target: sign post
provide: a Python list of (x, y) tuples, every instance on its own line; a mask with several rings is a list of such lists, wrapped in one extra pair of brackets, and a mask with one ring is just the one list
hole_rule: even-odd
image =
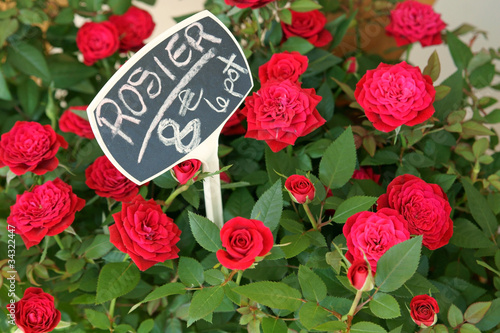
[[(248, 63), (238, 43), (226, 27), (211, 12), (203, 11), (181, 22), (163, 33), (147, 44), (126, 62), (101, 89), (87, 109), (90, 123), (99, 145), (112, 163), (128, 178), (139, 185), (155, 178), (182, 161), (195, 158), (201, 160), (204, 172), (214, 172), (219, 170), (217, 153), (218, 139), (223, 126), (251, 90), (253, 83)], [(205, 205), (208, 218), (221, 227), (223, 223), (219, 175), (204, 180)]]

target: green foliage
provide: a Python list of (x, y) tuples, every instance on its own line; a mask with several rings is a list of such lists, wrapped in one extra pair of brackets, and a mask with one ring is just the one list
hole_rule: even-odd
[(233, 290), (237, 293), (249, 298), (249, 299), (272, 308), (294, 311), (300, 307), (301, 303), (301, 295), (297, 290), (281, 282), (260, 281), (262, 282), (256, 282), (234, 288)]
[(98, 281), (96, 299), (95, 301), (97, 305), (121, 296), (133, 290), (140, 281), (140, 274), (137, 267), (127, 262), (120, 263), (107, 263), (101, 270)]

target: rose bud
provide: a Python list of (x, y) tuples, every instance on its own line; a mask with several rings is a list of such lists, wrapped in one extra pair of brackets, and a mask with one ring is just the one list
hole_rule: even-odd
[(202, 162), (196, 159), (191, 159), (182, 162), (173, 167), (171, 170), (173, 177), (182, 185), (186, 184), (190, 179), (196, 180), (196, 177), (194, 177), (200, 168)]
[(416, 324), (422, 328), (426, 328), (434, 325), (437, 321), (437, 313), (439, 313), (439, 307), (437, 301), (433, 297), (426, 295), (417, 295), (411, 300), (410, 305), (410, 314), (412, 319)]
[(363, 291), (371, 291), (374, 287), (374, 278), (373, 274), (371, 270), (368, 266), (368, 263), (363, 259), (356, 259), (348, 269), (347, 276), (352, 286), (358, 290)]
[(292, 175), (288, 177), (285, 183), (285, 187), (293, 201), (300, 204), (309, 203), (314, 199), (315, 194), (315, 190), (314, 186), (310, 180), (304, 176), (300, 175)]
[(344, 63), (344, 69), (345, 69), (347, 73), (356, 73), (358, 69), (358, 65), (357, 61), (355, 57), (348, 57)]
[(15, 315), (15, 322), (21, 332), (28, 333), (50, 332), (54, 330), (61, 320), (61, 312), (55, 308), (53, 296), (45, 292), (40, 288), (30, 287), (25, 290), (23, 297), (19, 301), (14, 303)]

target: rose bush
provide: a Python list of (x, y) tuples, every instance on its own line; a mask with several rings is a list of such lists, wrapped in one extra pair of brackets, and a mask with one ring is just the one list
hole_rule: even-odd
[[(254, 86), (238, 110), (225, 110), (227, 121), (219, 137), (217, 150), (202, 152), (218, 158), (219, 168), (210, 173), (203, 170), (196, 154), (140, 186), (127, 179), (110, 161), (107, 147), (133, 134), (145, 133), (150, 123), (127, 108), (103, 109), (95, 129), (118, 134), (103, 143), (92, 137), (84, 110), (119, 68), (126, 70), (154, 26), (150, 13), (158, 14), (150, 1), (83, 0), (79, 1), (0, 1), (0, 107), (2, 114), (0, 149), (0, 286), (0, 332), (23, 331), (74, 333), (95, 332), (336, 332), (497, 332), (500, 328), (500, 233), (500, 164), (498, 138), (498, 48), (476, 49), (484, 33), (470, 25), (446, 28), (437, 14), (413, 1), (282, 0), (276, 1), (209, 0), (205, 5), (236, 38), (248, 63)], [(210, 41), (217, 53), (205, 66), (228, 66), (219, 73), (229, 91), (240, 92), (235, 72), (246, 65), (241, 56), (225, 58), (211, 25), (203, 22), (181, 30), (158, 49), (158, 58), (180, 81), (192, 67), (171, 66), (170, 60), (201, 59)], [(139, 96), (147, 102), (147, 116), (154, 117), (159, 108), (150, 108), (148, 102), (163, 103), (170, 93), (171, 78), (155, 62), (127, 83), (130, 89), (117, 104)], [(186, 114), (197, 116), (207, 101), (223, 102), (222, 91), (218, 99), (188, 85), (173, 100), (173, 107), (161, 118), (174, 120), (191, 97), (199, 100), (199, 108)], [(432, 54), (427, 61), (412, 58), (410, 49), (418, 41)], [(452, 55), (448, 65), (457, 67), (451, 75), (441, 74), (441, 48)], [(183, 121), (178, 123), (182, 144), (193, 138)], [(172, 154), (176, 145), (160, 146), (154, 154)], [(126, 158), (135, 161), (132, 150), (123, 149)], [(219, 76), (193, 78), (215, 82)], [(219, 173), (221, 197), (216, 194)], [(137, 166), (147, 168), (149, 160)]]

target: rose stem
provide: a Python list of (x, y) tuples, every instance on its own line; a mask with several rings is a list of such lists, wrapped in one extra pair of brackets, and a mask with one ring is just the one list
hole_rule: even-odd
[(63, 249), (64, 251), (64, 247), (60, 238), (58, 234), (56, 235), (53, 236), (53, 237), (56, 242), (62, 251)]
[(304, 202), (303, 206), (306, 213), (312, 225), (315, 230), (318, 230), (318, 226), (316, 221), (311, 212), (306, 202), (305, 204)]
[(236, 284), (239, 285), (240, 285), (241, 280), (243, 273), (243, 271), (241, 270), (239, 270), (237, 275)]
[(349, 311), (347, 315), (348, 317), (351, 316), (351, 317), (353, 316), (358, 304), (361, 299), (363, 292), (364, 291), (358, 290), (357, 291), (355, 298)]
[(109, 319), (112, 324), (113, 322), (114, 313), (116, 302), (116, 298), (113, 298), (110, 303), (109, 310)]
[(174, 199), (181, 193), (188, 189), (189, 185), (187, 184), (186, 184), (179, 187), (174, 191), (173, 191), (167, 199), (164, 204), (167, 208), (171, 205)]

